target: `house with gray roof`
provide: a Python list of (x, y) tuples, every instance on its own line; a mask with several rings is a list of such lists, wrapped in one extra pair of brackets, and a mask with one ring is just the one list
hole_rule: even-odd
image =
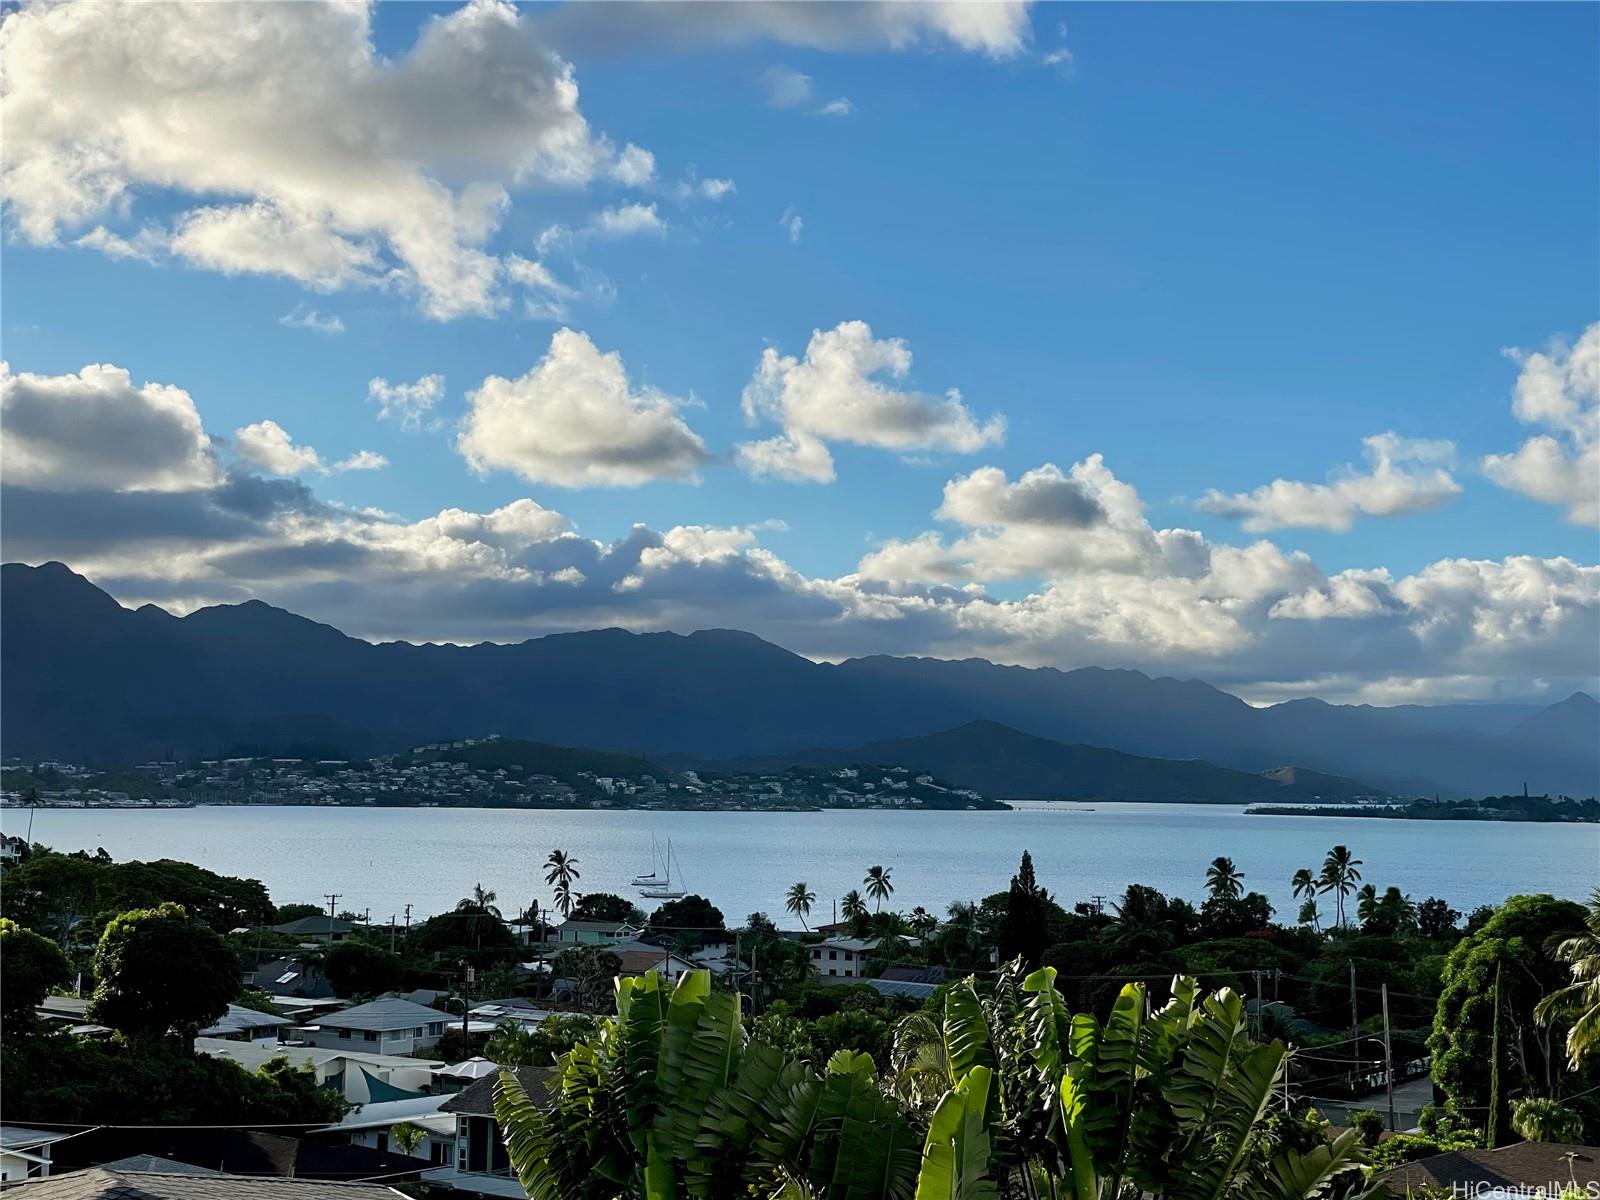
[[(526, 1197), (512, 1171), (494, 1109), (494, 1100), (501, 1073), (496, 1072), (477, 1080), (461, 1092), (446, 1099), (440, 1108), (440, 1113), (453, 1115), (455, 1122), (454, 1161), (421, 1177), (425, 1183), (493, 1196)], [(554, 1079), (554, 1071), (547, 1067), (518, 1066), (507, 1068), (535, 1101), (544, 1100)]]
[(304, 942), (319, 942), (327, 944), (342, 942), (356, 929), (356, 925), (350, 921), (328, 916), (307, 916), (272, 927), (273, 932), (296, 938)]
[(25, 1200), (403, 1200), (405, 1193), (379, 1183), (350, 1183), (264, 1176), (172, 1174), (147, 1173), (97, 1167), (23, 1183), (7, 1189)]
[(316, 1024), (303, 1027), (301, 1037), (307, 1044), (324, 1048), (357, 1050), (384, 1055), (406, 1055), (433, 1049), (450, 1021), (449, 1014), (399, 998), (384, 998), (317, 1018)]

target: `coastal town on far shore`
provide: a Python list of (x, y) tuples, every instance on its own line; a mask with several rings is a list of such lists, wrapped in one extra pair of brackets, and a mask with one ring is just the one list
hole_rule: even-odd
[(56, 760), (27, 764), (12, 760), (0, 768), (0, 804), (60, 808), (168, 808), (207, 804), (558, 808), (753, 811), (815, 811), (823, 809), (993, 809), (1006, 807), (970, 789), (955, 787), (910, 766), (791, 767), (771, 772), (669, 770), (620, 755), (589, 756), (621, 765), (607, 771), (566, 764), (583, 762), (584, 751), (565, 751), (563, 768), (538, 770), (519, 762), (489, 765), (503, 757), (482, 752), (520, 744), (492, 735), (417, 745), (407, 753), (364, 759), (240, 756), (192, 761), (149, 761), (126, 769), (109, 771)]

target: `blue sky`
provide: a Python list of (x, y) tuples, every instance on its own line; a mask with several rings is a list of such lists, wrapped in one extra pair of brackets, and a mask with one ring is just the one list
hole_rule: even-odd
[[(350, 170), (316, 175), (341, 237), (371, 248), (388, 278), (313, 279), (256, 242), (185, 250), (176, 233), (200, 206), (288, 205), (274, 164), (169, 166), (159, 144), (118, 145), (113, 201), (73, 207), (17, 166), (89, 142), (113, 85), (81, 84), (82, 124), (62, 130), (13, 97), (10, 124), (25, 131), (9, 172), (4, 331), (10, 371), (58, 381), (98, 362), (127, 370), (131, 398), (152, 382), (186, 391), (224, 469), (303, 485), (302, 505), (382, 510), (397, 529), (451, 508), (486, 515), (526, 497), (602, 548), (644, 526), (755, 531), (729, 551), (672, 553), (680, 578), (650, 603), (650, 571), (585, 608), (502, 587), (547, 550), (504, 545), (481, 612), (434, 595), (424, 565), (384, 566), (361, 606), (274, 542), (280, 572), (245, 567), (226, 543), (152, 568), (153, 532), (119, 546), (77, 544), (24, 504), (7, 523), (8, 557), (66, 557), (124, 597), (183, 606), (259, 593), (370, 636), (505, 638), (600, 623), (676, 628), (738, 623), (820, 657), (874, 650), (983, 654), (1026, 663), (1134, 665), (1219, 679), (1252, 695), (1390, 699), (1545, 694), (1595, 677), (1596, 539), (1583, 464), (1595, 445), (1582, 337), (1599, 315), (1600, 74), (1593, 54), (1600, 11), (1587, 5), (1195, 5), (988, 5), (974, 34), (880, 10), (680, 9), (669, 36), (628, 36), (639, 10), (531, 8), (497, 18), (538, 62), (570, 70), (593, 161), (635, 145), (654, 157), (649, 181), (591, 161), (581, 182), (521, 179), (493, 154), (517, 146), (518, 130), (453, 151), (417, 111), (353, 118), (364, 101), (288, 55), (246, 66), (321, 95), (330, 127), (352, 121)], [(559, 472), (498, 451), (506, 426), (481, 430), (494, 462), (475, 471), (458, 442), (486, 376), (515, 380), (538, 367), (562, 326), (620, 358), (636, 398), (658, 390), (702, 448), (696, 465), (628, 485), (562, 486)], [(970, 431), (908, 448), (882, 433), (827, 437), (831, 482), (762, 477), (735, 462), (735, 446), (800, 426), (787, 418), (748, 425), (739, 400), (766, 349), (803, 360), (812, 333), (864, 321), (873, 340), (902, 339), (912, 364), (892, 385), (934, 404), (958, 388)], [(361, 154), (403, 159), (458, 199), (483, 180), (504, 188), (505, 204), (472, 249), (541, 263), (567, 290), (535, 316), (509, 283), (489, 315), (431, 313), (394, 241), (398, 208), (364, 230), (347, 213), (372, 211)], [(1137, 570), (1089, 524), (1010, 519), (941, 501), (948, 483), (997, 467), (1009, 482), (1052, 463), (1097, 514), (1117, 511), (1104, 480), (1071, 470), (1094, 456), (1143, 506), (1117, 528), (1141, 545)], [(1324, 494), (1292, 524), (1223, 501), (1277, 480), (1323, 486), (1384, 432), (1399, 435), (1400, 492), (1353, 510)], [(165, 117), (193, 102), (220, 159), (269, 141), (296, 156), (308, 122), (216, 115), (203, 99), (219, 81), (166, 78)], [(1173, 566), (1152, 537), (1191, 529), (1205, 546), (1277, 553), (1270, 586)], [(455, 5), (388, 5), (370, 18), (374, 70), (403, 69), (422, 29), (462, 18)], [(8, 20), (8, 51), (42, 63), (72, 35), (143, 50), (103, 21), (53, 28), (25, 7)], [(268, 419), (321, 457), (299, 472), (239, 460), (236, 431)], [(422, 431), (379, 419), (368, 381), (406, 382), (444, 377)], [(1519, 418), (1514, 389), (1553, 371), (1577, 417), (1564, 423)], [(1484, 466), (1546, 436), (1575, 468), (1564, 492), (1536, 469)], [(1500, 565), (1470, 598), (1438, 599), (1424, 575), (1455, 559)], [(925, 538), (963, 563), (863, 572), (864, 556)], [(503, 104), (470, 66), (483, 46), (462, 35), (462, 118)], [(584, 230), (627, 205), (654, 206), (655, 230), (612, 238)], [(1341, 609), (1279, 635), (1299, 597), (1352, 592)], [(1531, 584), (1504, 578), (1510, 560), (1565, 566)], [(1127, 594), (1175, 587), (1158, 612), (1124, 611)], [(384, 457), (381, 470), (323, 470), (360, 450)], [(94, 228), (124, 240), (122, 254), (73, 244)], [(416, 602), (384, 611), (393, 571)], [(1039, 628), (1032, 597), (1072, 609)], [(280, 323), (312, 311), (338, 334)], [(193, 33), (236, 47), (245, 30)], [(1001, 416), (1004, 440), (974, 433)], [(733, 181), (715, 199), (701, 181)]]

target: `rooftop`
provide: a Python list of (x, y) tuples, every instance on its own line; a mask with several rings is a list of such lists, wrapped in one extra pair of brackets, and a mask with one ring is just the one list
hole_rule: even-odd
[(15, 1193), (30, 1200), (394, 1200), (404, 1194), (384, 1185), (254, 1176), (175, 1174), (153, 1174), (96, 1168), (14, 1184)]
[(451, 1014), (399, 998), (383, 998), (319, 1018), (318, 1025), (361, 1030), (385, 1031), (412, 1028), (422, 1023), (451, 1021)]
[(1391, 1197), (1403, 1197), (1424, 1187), (1446, 1188), (1457, 1194), (1493, 1196), (1495, 1188), (1530, 1195), (1538, 1188), (1552, 1189), (1551, 1196), (1572, 1185), (1574, 1178), (1580, 1195), (1600, 1192), (1600, 1147), (1531, 1142), (1524, 1142), (1491, 1150), (1454, 1151), (1436, 1155), (1376, 1174), (1372, 1181), (1383, 1184)]
[[(501, 1073), (497, 1072), (477, 1080), (469, 1086), (445, 1101), (439, 1111), (470, 1116), (494, 1116), (494, 1094)], [(531, 1098), (538, 1100), (546, 1093), (554, 1073), (551, 1068), (518, 1066), (506, 1068), (528, 1092)]]

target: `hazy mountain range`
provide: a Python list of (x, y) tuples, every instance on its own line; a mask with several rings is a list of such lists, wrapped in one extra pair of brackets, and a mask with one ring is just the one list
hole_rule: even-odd
[(974, 721), (1010, 727), (964, 732), (998, 763), (1022, 744), (1000, 745), (1016, 733), (1067, 744), (1078, 766), (1050, 750), (1051, 770), (1112, 770), (1117, 760), (1083, 753), (1093, 748), (1161, 759), (1194, 759), (1252, 774), (1292, 765), (1398, 791), (1472, 795), (1530, 790), (1586, 795), (1600, 791), (1600, 704), (1582, 692), (1551, 705), (1341, 706), (1306, 699), (1259, 709), (1200, 681), (1154, 678), (1129, 670), (1008, 668), (979, 660), (874, 657), (818, 664), (746, 633), (726, 630), (641, 634), (611, 629), (476, 646), (372, 644), (258, 601), (202, 609), (180, 619), (153, 605), (131, 611), (60, 563), (0, 568), (0, 736), (5, 755), (113, 765), (165, 755), (216, 755), (245, 744), (269, 750), (314, 743), (362, 756), (447, 737), (497, 732), (558, 745), (681, 758), (789, 757), (895, 739), (922, 738), (930, 755)]

